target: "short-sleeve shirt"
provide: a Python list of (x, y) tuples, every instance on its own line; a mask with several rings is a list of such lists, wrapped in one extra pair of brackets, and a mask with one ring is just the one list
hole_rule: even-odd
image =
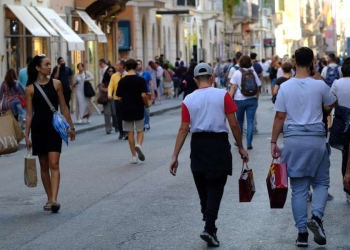
[(321, 123), (323, 118), (323, 105), (330, 105), (334, 103), (336, 99), (328, 85), (323, 80), (316, 80), (310, 77), (301, 79), (299, 78), (292, 78), (282, 84), (278, 92), (274, 110), (278, 112), (286, 112), (286, 117), (285, 124), (302, 125)]
[[(230, 81), (231, 84), (237, 85), (237, 87), (234, 96), (234, 100), (244, 100), (252, 98), (257, 98), (257, 96), (253, 96), (249, 97), (245, 96), (241, 93), (240, 89), (242, 78), (242, 73), (240, 70), (236, 70), (232, 77)], [(255, 80), (257, 84), (257, 86), (261, 86), (261, 82), (260, 79), (256, 73), (253, 68), (244, 68), (242, 69), (246, 71), (249, 70), (253, 70), (253, 73), (255, 77)]]
[(342, 79), (335, 80), (331, 88), (332, 90), (332, 91), (338, 99), (338, 104), (339, 106), (343, 106), (349, 108), (350, 108), (350, 78), (340, 78)]
[[(60, 80), (62, 84), (64, 92), (70, 92), (70, 78), (73, 74), (72, 69), (68, 67), (67, 66), (63, 68), (61, 66), (60, 69), (58, 80)], [(51, 77), (53, 78), (57, 71), (57, 65), (53, 70)]]
[(144, 78), (146, 82), (147, 86), (147, 91), (148, 93), (152, 91), (151, 90), (150, 86), (149, 81), (152, 81), (152, 78), (149, 72), (143, 70), (142, 73), (142, 75), (137, 74), (139, 73), (136, 74)]
[(189, 122), (191, 126), (190, 130), (192, 134), (193, 133), (207, 132), (222, 133), (229, 133), (226, 121), (226, 115), (232, 113), (236, 112), (238, 109), (236, 105), (230, 96), (230, 94), (226, 90), (210, 87), (205, 88), (201, 88), (196, 90), (191, 94), (187, 95), (182, 105), (182, 122)]
[(18, 79), (23, 87), (25, 88), (28, 80), (27, 70), (27, 66), (26, 68), (22, 68), (19, 72), (18, 77)]
[(121, 98), (122, 103), (121, 108), (122, 106), (122, 120), (127, 121), (134, 121), (143, 120), (144, 116), (144, 103), (142, 97), (142, 93), (147, 93), (147, 86), (145, 79), (139, 76), (135, 75), (126, 75), (119, 81), (117, 91), (117, 96)]

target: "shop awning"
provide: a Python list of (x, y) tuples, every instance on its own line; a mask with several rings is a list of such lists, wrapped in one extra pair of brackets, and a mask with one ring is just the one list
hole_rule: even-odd
[(105, 34), (96, 24), (91, 18), (85, 11), (76, 10), (77, 13), (90, 29), (96, 34), (98, 42), (103, 43), (107, 43), (107, 38)]
[(38, 37), (51, 37), (51, 36), (43, 27), (32, 15), (24, 6), (14, 5), (6, 5), (12, 12), (20, 21), (30, 32), (33, 36)]
[(29, 11), (44, 28), (53, 36), (59, 36), (59, 35), (53, 28), (41, 15), (34, 7), (27, 7), (27, 8)]
[(67, 42), (68, 44), (68, 48), (71, 52), (75, 50), (80, 51), (85, 50), (85, 45), (83, 40), (74, 32), (58, 14), (53, 10), (48, 8), (40, 7), (35, 7), (44, 17), (55, 29)]

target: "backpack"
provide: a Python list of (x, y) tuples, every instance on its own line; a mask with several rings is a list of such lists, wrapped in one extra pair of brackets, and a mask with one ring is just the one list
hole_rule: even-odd
[(251, 68), (246, 71), (242, 69), (240, 69), (241, 73), (242, 73), (242, 77), (240, 89), (242, 95), (247, 96), (255, 96), (258, 92), (258, 85), (257, 85), (255, 77), (254, 72)]
[(329, 66), (327, 68), (326, 78), (325, 81), (327, 85), (331, 87), (334, 81), (335, 80), (340, 78), (339, 69), (338, 71), (339, 66), (337, 66), (333, 68)]

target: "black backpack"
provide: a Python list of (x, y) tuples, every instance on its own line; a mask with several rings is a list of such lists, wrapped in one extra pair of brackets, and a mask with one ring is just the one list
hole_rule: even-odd
[(240, 89), (242, 95), (247, 96), (255, 96), (258, 92), (258, 85), (257, 85), (255, 77), (254, 72), (252, 69), (248, 69), (246, 72), (244, 69), (240, 68), (241, 74), (242, 72), (242, 77)]

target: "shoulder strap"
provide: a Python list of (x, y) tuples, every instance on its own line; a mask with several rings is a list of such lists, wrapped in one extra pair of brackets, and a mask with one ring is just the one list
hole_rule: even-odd
[(45, 100), (49, 106), (51, 110), (53, 113), (57, 112), (56, 110), (49, 99), (48, 98), (44, 91), (43, 90), (36, 81), (34, 84), (40, 92)]

